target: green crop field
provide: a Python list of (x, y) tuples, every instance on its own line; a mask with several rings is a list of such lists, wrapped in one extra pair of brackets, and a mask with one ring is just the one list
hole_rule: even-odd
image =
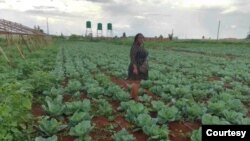
[[(132, 39), (94, 40), (77, 40), (55, 39), (49, 46), (36, 48), (31, 52), (23, 47), (24, 60), (15, 46), (6, 47), (4, 39), (0, 39), (0, 45), (10, 61), (9, 65), (4, 55), (0, 53), (0, 140), (34, 141), (71, 141), (75, 140), (82, 141), (178, 141), (201, 141), (201, 125), (206, 124), (245, 125), (250, 123), (250, 41), (221, 41), (199, 40), (155, 41), (145, 41), (145, 47), (149, 53), (149, 79), (140, 81), (126, 81), (129, 62), (129, 55)], [(140, 86), (136, 94), (139, 99), (133, 99), (130, 94), (134, 92), (134, 86)]]

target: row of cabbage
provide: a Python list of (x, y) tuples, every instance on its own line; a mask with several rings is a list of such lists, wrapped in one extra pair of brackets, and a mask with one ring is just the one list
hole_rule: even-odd
[[(239, 58), (231, 61), (218, 57), (205, 56), (198, 54), (192, 54), (169, 51), (164, 51), (153, 49), (149, 49), (150, 54), (149, 59), (150, 68), (149, 73), (149, 80), (141, 81), (142, 87), (149, 90), (160, 97), (160, 100), (153, 100), (145, 95), (140, 98), (142, 103), (135, 103), (132, 101), (127, 101), (130, 99), (129, 94), (125, 92), (118, 87), (111, 83), (110, 79), (99, 70), (105, 71), (121, 79), (125, 79), (127, 75), (127, 69), (129, 62), (129, 48), (125, 46), (114, 45), (101, 43), (77, 43), (75, 44), (70, 44), (66, 47), (62, 48), (57, 57), (57, 63), (54, 72), (58, 79), (58, 84), (66, 78), (68, 82), (67, 88), (63, 88), (63, 94), (68, 93), (79, 96), (79, 91), (86, 91), (89, 97), (97, 99), (110, 98), (124, 102), (122, 110), (124, 111), (127, 119), (133, 123), (154, 139), (166, 139), (168, 134), (167, 123), (171, 121), (182, 120), (187, 120), (192, 121), (201, 120), (203, 124), (249, 124), (249, 118), (247, 118), (247, 110), (243, 103), (249, 101), (249, 74), (248, 70), (249, 66), (247, 60)], [(148, 113), (152, 111), (158, 112), (156, 118), (150, 117)], [(145, 119), (148, 124), (140, 124), (140, 119)], [(195, 131), (193, 136), (200, 136), (200, 129), (199, 132)], [(138, 107), (137, 110), (132, 110), (131, 107)], [(151, 130), (156, 132), (147, 131), (152, 126)], [(126, 102), (131, 106), (126, 106)], [(113, 113), (111, 112), (103, 112), (106, 113)], [(216, 78), (211, 80), (209, 78)]]
[[(41, 140), (45, 139), (54, 140), (58, 140), (58, 137), (56, 135), (59, 131), (67, 129), (70, 130), (68, 134), (74, 136), (79, 136), (78, 140), (85, 140), (83, 141), (91, 140), (89, 134), (93, 128), (97, 128), (91, 123), (91, 119), (95, 116), (105, 116), (112, 120), (114, 115), (114, 110), (110, 104), (109, 99), (121, 101), (126, 101), (130, 100), (130, 95), (119, 87), (111, 82), (110, 78), (106, 76), (97, 69), (95, 64), (86, 58), (75, 48), (62, 47), (57, 56), (57, 59), (54, 71), (52, 72), (58, 79), (57, 85), (53, 86), (50, 91), (44, 91), (44, 95), (46, 95), (45, 104), (42, 106), (48, 116), (43, 116), (39, 122), (39, 128), (42, 132), (41, 136), (36, 138), (36, 140)], [(131, 141), (136, 139), (125, 129), (121, 130), (113, 135), (114, 140), (119, 141), (126, 139), (131, 140)], [(63, 96), (68, 95), (72, 96), (72, 102), (63, 102)], [(69, 117), (69, 123), (65, 124), (59, 122), (63, 116)], [(88, 99), (83, 100), (79, 100), (81, 95), (83, 91), (87, 93)], [(65, 88), (60, 83), (67, 78), (68, 84)]]
[(197, 41), (199, 42), (193, 41), (195, 42), (189, 41), (179, 41), (169, 42), (149, 43), (151, 42), (144, 44), (147, 46), (151, 46), (155, 47), (159, 49), (166, 50), (172, 49), (178, 51), (185, 51), (189, 52), (205, 54), (210, 56), (231, 57), (235, 57), (235, 56), (243, 58), (249, 58), (249, 54), (250, 48), (249, 49), (250, 42), (244, 41), (232, 42), (226, 41), (225, 42), (221, 41), (214, 42), (214, 41), (211, 42), (207, 41), (203, 40), (205, 41)]
[(202, 47), (202, 44), (201, 47), (181, 47), (175, 48), (173, 49), (184, 51), (191, 51), (199, 53), (203, 53), (209, 55), (214, 56), (227, 57), (225, 56), (231, 57), (229, 56), (234, 57), (234, 56), (244, 58), (248, 58), (250, 57), (249, 54), (250, 51), (249, 44), (241, 45), (239, 43), (237, 47), (237, 44), (228, 45), (218, 44), (212, 44), (208, 47)]
[[(95, 73), (93, 78), (99, 82), (99, 87), (94, 85), (93, 90), (90, 90), (86, 89), (89, 96), (90, 97), (98, 98), (98, 99), (102, 98), (106, 99), (110, 97), (114, 100), (117, 100), (121, 102), (125, 102), (126, 104), (126, 101), (130, 100), (130, 94), (122, 90), (118, 86), (111, 83), (110, 78), (106, 76), (97, 68), (96, 67), (101, 65), (96, 64), (98, 65), (95, 66), (91, 61), (96, 61), (92, 59), (94, 58), (89, 58), (89, 57), (85, 55), (85, 51), (80, 51), (77, 47), (70, 50), (70, 51), (77, 56), (78, 56), (82, 57), (80, 59), (84, 61), (85, 66), (81, 66), (89, 69), (88, 64), (92, 64), (90, 65), (93, 66), (91, 72)], [(130, 106), (123, 108), (125, 107), (121, 106), (121, 111), (125, 111), (127, 113), (125, 116), (126, 118), (140, 128), (143, 128), (144, 133), (148, 135), (149, 136), (151, 140), (160, 140), (158, 139), (166, 140), (168, 137), (168, 131), (166, 127), (162, 127), (158, 125), (157, 124), (156, 122), (152, 122), (152, 123), (146, 126), (142, 126), (144, 121), (142, 120), (146, 115), (147, 119), (151, 118), (147, 111), (147, 108), (145, 107), (140, 103), (136, 103), (132, 100), (128, 102)], [(106, 106), (102, 104), (99, 105), (105, 109), (99, 110), (104, 112), (112, 108), (109, 108), (111, 106)], [(91, 81), (87, 81), (85, 85), (89, 85)], [(130, 135), (128, 135), (131, 140), (135, 139)], [(143, 98), (145, 99), (142, 95), (140, 98), (143, 102)], [(136, 121), (131, 119), (135, 119), (133, 118), (138, 118)], [(126, 131), (122, 130), (121, 133), (126, 132)], [(111, 114), (113, 112), (105, 112)], [(139, 125), (137, 121), (141, 121)], [(145, 114), (140, 112), (145, 111)], [(105, 97), (103, 97), (104, 94)], [(91, 74), (90, 77), (91, 79)], [(139, 109), (138, 107), (139, 104)], [(144, 109), (146, 110), (141, 110)]]
[[(150, 67), (149, 80), (140, 82), (142, 83), (142, 87), (148, 89), (155, 94), (160, 96), (163, 102), (168, 106), (177, 111), (171, 113), (179, 113), (175, 120), (179, 120), (179, 117), (191, 120), (202, 120), (202, 124), (249, 124), (249, 119), (247, 116), (247, 110), (243, 103), (249, 101), (249, 71), (248, 73), (249, 65), (246, 59), (241, 59), (239, 58), (232, 61), (227, 60), (220, 57), (213, 57), (169, 51), (164, 52), (153, 49), (149, 50), (150, 54), (149, 59)], [(86, 58), (94, 62), (100, 68), (108, 71), (113, 75), (119, 78), (126, 78), (127, 68), (129, 61), (129, 48), (124, 46), (105, 44), (100, 43), (96, 44), (85, 43), (75, 48)], [(209, 78), (218, 78), (215, 80), (209, 80)]]

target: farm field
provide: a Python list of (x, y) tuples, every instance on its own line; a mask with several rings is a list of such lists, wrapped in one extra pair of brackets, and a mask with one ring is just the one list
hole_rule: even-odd
[(67, 40), (58, 40), (48, 47), (42, 47), (30, 53), (25, 51), (26, 59), (22, 59), (15, 48), (3, 48), (14, 65), (10, 67), (5, 61), (2, 54), (0, 58), (0, 140), (42, 141), (46, 139), (50, 141), (71, 141), (75, 140), (86, 141), (169, 141), (201, 141), (201, 124), (223, 124), (250, 125), (250, 42), (235, 42), (184, 41), (162, 42), (145, 42), (145, 47), (149, 53), (149, 80), (135, 81), (126, 80), (129, 61), (129, 54), (131, 41), (100, 41), (96, 42)]

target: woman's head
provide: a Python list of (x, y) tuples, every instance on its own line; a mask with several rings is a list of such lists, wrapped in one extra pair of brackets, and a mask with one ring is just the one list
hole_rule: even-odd
[(136, 45), (135, 44), (140, 46), (141, 45), (142, 45), (144, 41), (144, 37), (142, 33), (138, 33), (138, 35), (137, 33), (134, 39), (134, 43), (132, 44)]

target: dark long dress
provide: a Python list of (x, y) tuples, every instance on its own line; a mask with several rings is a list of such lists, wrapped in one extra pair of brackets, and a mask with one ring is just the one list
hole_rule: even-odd
[[(143, 70), (145, 71), (141, 71), (139, 68), (143, 65), (147, 64), (147, 58), (148, 54), (147, 50), (143, 47), (137, 45), (133, 45), (131, 48), (130, 53), (130, 63), (128, 69), (128, 79), (131, 80), (147, 80), (148, 78), (148, 65), (146, 65), (146, 69)], [(133, 71), (133, 64), (135, 64), (137, 66), (138, 74), (134, 74)]]

